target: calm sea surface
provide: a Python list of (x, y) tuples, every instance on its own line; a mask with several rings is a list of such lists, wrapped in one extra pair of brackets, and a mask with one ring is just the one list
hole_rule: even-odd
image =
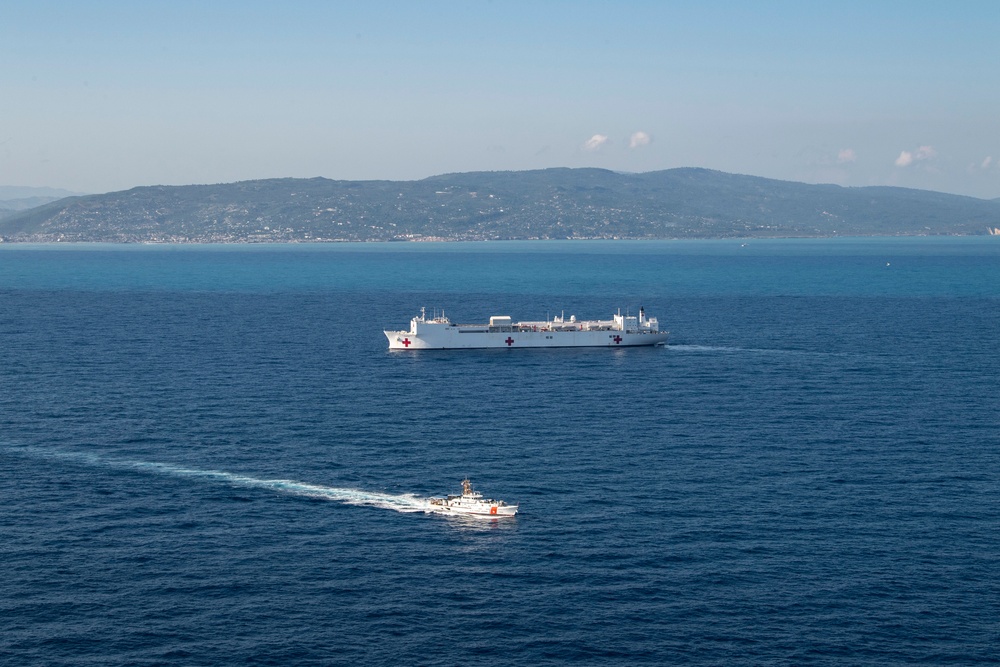
[[(302, 246), (0, 246), (0, 663), (14, 665), (258, 665), (835, 664), (996, 664), (1000, 647), (1000, 243), (995, 237), (691, 242), (572, 242)], [(382, 328), (405, 328), (421, 306), (445, 309), (453, 321), (476, 322), (498, 313), (531, 320), (560, 313), (593, 319), (642, 305), (672, 334), (667, 348), (388, 352)], [(522, 504), (515, 520), (463, 522), (413, 511), (421, 498), (455, 492), (466, 474), (486, 494)]]

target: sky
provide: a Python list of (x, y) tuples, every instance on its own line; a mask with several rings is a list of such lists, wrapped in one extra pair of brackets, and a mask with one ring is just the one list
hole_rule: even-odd
[(6, 0), (0, 8), (0, 185), (49, 187), (94, 194), (156, 184), (220, 183), (273, 177), (414, 180), (442, 173), (594, 166), (628, 173), (695, 167), (808, 183), (903, 186), (987, 198), (1000, 198), (1000, 1), (896, 1), (614, 2), (504, 1), (226, 2), (139, 2)]

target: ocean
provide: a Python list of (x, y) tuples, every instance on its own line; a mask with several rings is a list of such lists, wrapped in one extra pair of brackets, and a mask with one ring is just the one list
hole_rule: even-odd
[[(928, 238), (625, 242), (412, 243), (261, 246), (0, 245), (0, 663), (7, 665), (553, 665), (564, 664), (777, 665), (996, 664), (1000, 649), (1000, 245), (995, 238)], [(661, 348), (389, 352), (382, 329), (403, 329), (420, 308), (444, 310), (454, 322), (480, 322), (495, 314), (534, 320), (561, 313), (591, 320), (643, 306), (672, 336)], [(418, 511), (423, 498), (457, 492), (465, 475), (486, 495), (521, 504), (512, 520), (455, 520)]]

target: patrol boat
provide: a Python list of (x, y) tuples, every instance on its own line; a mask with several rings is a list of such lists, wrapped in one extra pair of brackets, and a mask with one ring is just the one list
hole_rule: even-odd
[(518, 505), (509, 505), (502, 500), (484, 499), (481, 493), (474, 490), (470, 481), (467, 477), (462, 482), (463, 491), (461, 495), (449, 495), (445, 498), (428, 498), (428, 512), (443, 514), (479, 516), (488, 518), (507, 517), (512, 517), (518, 513)]
[(644, 308), (640, 307), (638, 316), (622, 315), (620, 311), (609, 320), (578, 320), (573, 315), (567, 320), (564, 315), (549, 320), (513, 322), (511, 316), (491, 316), (488, 324), (454, 324), (443, 313), (427, 318), (425, 308), (421, 308), (420, 314), (412, 318), (409, 331), (384, 331), (390, 350), (506, 348), (526, 347), (533, 348), (558, 347), (615, 347), (656, 345), (665, 343), (669, 332), (660, 332), (656, 318), (646, 316)]

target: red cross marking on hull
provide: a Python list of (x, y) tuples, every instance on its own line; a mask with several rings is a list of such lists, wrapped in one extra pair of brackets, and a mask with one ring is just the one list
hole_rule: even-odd
[(613, 338), (613, 339), (616, 344), (620, 344), (620, 343), (622, 340), (621, 336), (617, 335), (616, 334)]
[(513, 342), (514, 344), (514, 339), (511, 337), (509, 335), (505, 342), (508, 346), (512, 346)]
[(405, 338), (401, 341), (404, 346), (405, 347), (409, 348), (408, 347), (411, 343), (411, 341), (407, 338)]

